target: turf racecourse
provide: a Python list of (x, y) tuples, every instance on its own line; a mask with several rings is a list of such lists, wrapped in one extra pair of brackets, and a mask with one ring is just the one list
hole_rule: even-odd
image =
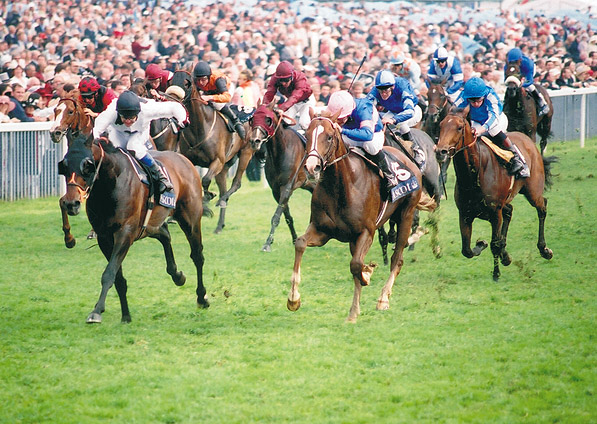
[[(78, 244), (70, 251), (63, 246), (57, 198), (0, 204), (0, 423), (457, 423), (597, 423), (596, 378), (597, 181), (597, 140), (591, 140), (583, 150), (577, 142), (549, 144), (547, 154), (561, 157), (554, 167), (554, 187), (545, 194), (549, 201), (545, 238), (555, 257), (549, 262), (541, 258), (536, 248), (537, 216), (522, 196), (516, 197), (508, 247), (514, 262), (503, 270), (499, 284), (491, 281), (492, 260), (489, 249), (476, 259), (461, 257), (457, 216), (453, 198), (453, 170), (448, 185), (450, 196), (443, 204), (439, 223), (443, 258), (434, 260), (427, 237), (407, 256), (387, 312), (374, 310), (387, 271), (383, 265), (374, 272), (371, 286), (363, 289), (362, 312), (357, 325), (345, 324), (353, 293), (347, 246), (334, 241), (322, 248), (308, 248), (302, 264), (302, 308), (293, 314), (285, 309), (294, 254), (286, 225), (280, 224), (271, 254), (260, 253), (275, 206), (270, 192), (259, 183), (246, 181), (229, 203), (226, 227), (221, 235), (212, 234), (217, 219), (204, 219), (205, 283), (212, 305), (208, 310), (197, 310), (194, 303), (194, 272), (185, 238), (177, 226), (171, 226), (178, 265), (187, 275), (187, 285), (177, 288), (167, 276), (161, 247), (155, 239), (136, 242), (124, 263), (133, 323), (120, 324), (120, 310), (115, 288), (111, 288), (102, 325), (86, 325), (85, 319), (99, 296), (99, 280), (106, 263), (95, 243), (84, 239), (90, 227), (84, 215), (70, 219)], [(307, 225), (309, 196), (297, 191), (290, 204), (300, 233)], [(489, 223), (475, 220), (473, 239), (490, 237)], [(374, 244), (367, 258), (381, 263), (380, 246)]]

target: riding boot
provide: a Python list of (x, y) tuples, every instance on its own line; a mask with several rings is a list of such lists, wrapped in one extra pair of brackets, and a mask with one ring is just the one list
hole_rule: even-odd
[(508, 164), (508, 170), (510, 174), (515, 176), (516, 179), (525, 178), (529, 177), (530, 175), (529, 169), (522, 155), (517, 146), (516, 147), (507, 136), (502, 143), (502, 147), (508, 150), (514, 154), (513, 158), (512, 158)]
[(425, 155), (423, 151), (418, 144), (412, 137), (411, 133), (410, 131), (400, 136), (406, 141), (410, 141), (412, 145), (412, 149), (414, 158), (416, 164), (422, 172), (424, 172), (426, 163), (425, 162)]
[(545, 115), (549, 112), (550, 108), (541, 92), (539, 92), (539, 90), (535, 88), (532, 92), (534, 98), (537, 104), (538, 108), (538, 117), (541, 117)]
[(158, 182), (159, 186), (159, 193), (163, 193), (165, 191), (170, 191), (174, 188), (161, 169), (150, 155), (146, 154), (140, 161), (147, 166), (150, 176), (151, 180)]
[(383, 149), (375, 155), (370, 156), (372, 160), (373, 160), (383, 173), (386, 185), (386, 189), (389, 191), (394, 187), (398, 185), (398, 181), (396, 177), (390, 170), (390, 161), (389, 157), (385, 153)]
[(240, 137), (243, 139), (245, 138), (245, 131), (244, 127), (242, 123), (240, 123), (239, 119), (234, 112), (230, 109), (229, 105), (226, 105), (219, 110), (231, 121), (232, 125)]

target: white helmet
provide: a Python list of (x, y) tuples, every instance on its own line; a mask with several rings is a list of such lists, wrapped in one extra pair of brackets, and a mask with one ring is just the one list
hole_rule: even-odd
[(355, 108), (356, 104), (353, 96), (349, 92), (345, 90), (333, 92), (330, 97), (327, 108), (327, 111), (334, 115), (340, 111), (338, 118), (342, 119), (350, 115)]
[(444, 60), (448, 58), (448, 53), (445, 47), (440, 47), (435, 51), (434, 55), (434, 59), (437, 60)]

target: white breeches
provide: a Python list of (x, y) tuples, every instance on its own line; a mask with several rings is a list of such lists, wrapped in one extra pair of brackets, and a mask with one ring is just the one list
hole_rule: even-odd
[(384, 131), (375, 132), (372, 140), (367, 142), (357, 141), (349, 138), (345, 135), (341, 135), (343, 139), (348, 146), (354, 147), (358, 147), (370, 154), (373, 155), (377, 154), (383, 147), (385, 138)]

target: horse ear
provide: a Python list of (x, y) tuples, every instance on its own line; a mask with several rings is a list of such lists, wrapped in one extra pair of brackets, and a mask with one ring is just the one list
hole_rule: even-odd
[(337, 121), (339, 116), (341, 112), (341, 110), (338, 111), (331, 116), (330, 119), (335, 122)]
[(257, 102), (256, 108), (259, 108), (261, 106), (262, 102), (262, 98), (259, 98)]
[(462, 116), (465, 117), (467, 117), (470, 111), (470, 105), (467, 105), (463, 110)]
[(273, 109), (275, 106), (275, 101), (276, 103), (275, 99), (272, 99), (272, 100), (268, 105), (267, 107), (271, 110), (273, 110)]

